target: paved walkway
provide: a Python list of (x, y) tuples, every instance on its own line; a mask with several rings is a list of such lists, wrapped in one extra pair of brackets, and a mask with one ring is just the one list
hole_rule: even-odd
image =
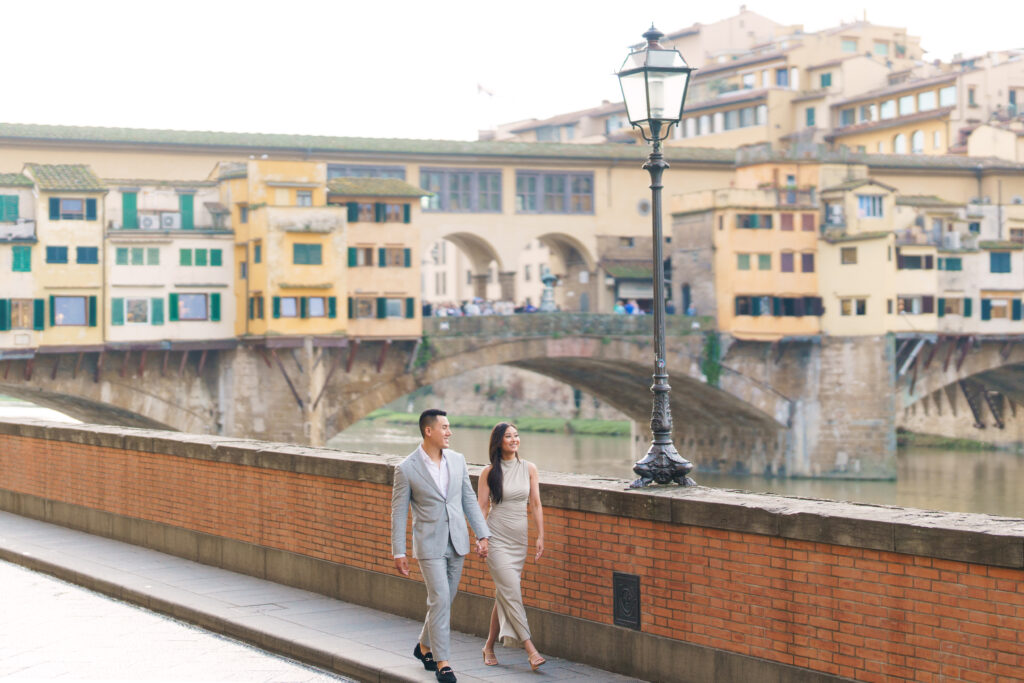
[[(405, 681), (428, 683), (435, 678), (410, 656), (420, 629), (419, 622), (260, 579), (204, 565), (148, 549), (6, 513), (0, 511), (0, 558), (177, 618), (287, 656), (362, 681)], [(532, 673), (523, 650), (495, 648), (502, 666), (485, 668), (480, 658), (481, 638), (452, 632), (452, 662), (461, 683), (495, 680), (509, 683), (544, 680), (628, 681), (632, 679), (550, 656), (539, 674)], [(87, 639), (76, 654), (76, 661), (85, 661), (93, 652), (97, 662), (105, 666), (113, 665), (111, 651), (93, 647)], [(38, 648), (20, 654), (23, 662), (49, 658), (57, 650)], [(280, 678), (271, 670), (262, 680), (308, 680), (316, 674), (300, 667), (294, 678)], [(81, 680), (92, 678), (84, 668), (68, 677)], [(39, 604), (39, 614), (53, 614), (53, 605)], [(178, 641), (170, 640), (164, 644), (171, 653), (177, 652)], [(6, 610), (0, 608), (0, 625), (8, 622)], [(62, 637), (55, 623), (52, 639)], [(237, 680), (248, 680), (242, 670)], [(162, 679), (180, 680), (171, 675)]]

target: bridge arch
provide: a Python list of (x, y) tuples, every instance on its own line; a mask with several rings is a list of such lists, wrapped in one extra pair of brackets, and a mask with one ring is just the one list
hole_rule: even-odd
[[(588, 272), (593, 272), (597, 265), (596, 259), (590, 250), (580, 240), (573, 236), (565, 233), (550, 232), (540, 235), (537, 239), (549, 249), (552, 256), (556, 262), (552, 264), (552, 270), (565, 274), (567, 267), (575, 264), (582, 263)], [(556, 270), (559, 266), (562, 270)]]

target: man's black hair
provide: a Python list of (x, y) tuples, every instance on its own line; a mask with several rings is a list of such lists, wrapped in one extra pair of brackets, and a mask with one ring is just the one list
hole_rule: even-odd
[(422, 412), (419, 419), (419, 427), (421, 435), (425, 437), (425, 430), (427, 427), (431, 427), (436, 423), (439, 416), (445, 416), (447, 415), (446, 411), (438, 409), (429, 409)]

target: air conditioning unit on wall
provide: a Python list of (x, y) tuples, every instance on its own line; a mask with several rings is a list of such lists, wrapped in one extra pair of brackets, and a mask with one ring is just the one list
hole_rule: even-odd
[(163, 229), (181, 229), (181, 214), (178, 212), (165, 212), (160, 214), (160, 227)]
[(138, 214), (138, 224), (140, 229), (152, 230), (156, 230), (160, 228), (160, 217), (155, 214)]

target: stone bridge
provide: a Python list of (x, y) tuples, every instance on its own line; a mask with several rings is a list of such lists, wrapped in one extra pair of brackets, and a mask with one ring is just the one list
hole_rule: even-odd
[[(652, 317), (581, 314), (532, 314), (424, 320), (424, 335), (419, 339), (279, 338), (107, 346), (100, 348), (54, 348), (0, 355), (0, 392), (52, 408), (86, 421), (255, 438), (316, 445), (384, 405), (423, 386), (483, 366), (505, 364), (530, 370), (568, 383), (612, 405), (646, 428), (651, 411)], [(672, 387), (671, 399), (677, 448), (702, 468), (802, 476), (895, 477), (895, 419), (902, 405), (896, 394), (892, 337), (786, 340), (774, 344), (733, 340), (714, 332), (711, 320), (672, 316), (668, 321), (667, 358)], [(932, 380), (922, 371), (914, 391), (922, 391)], [(969, 356), (959, 367), (966, 373), (980, 360)]]

